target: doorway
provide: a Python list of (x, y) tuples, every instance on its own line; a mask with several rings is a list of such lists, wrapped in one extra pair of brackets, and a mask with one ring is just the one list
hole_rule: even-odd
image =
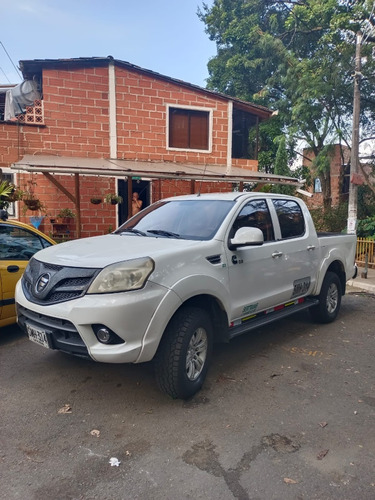
[[(123, 198), (123, 203), (119, 204), (118, 215), (118, 222), (120, 226), (122, 224), (132, 215), (128, 213), (128, 180), (118, 180), (118, 191), (119, 195)], [(146, 207), (150, 204), (150, 191), (151, 185), (150, 181), (146, 181), (132, 178), (132, 192), (137, 192), (142, 203), (142, 209)]]

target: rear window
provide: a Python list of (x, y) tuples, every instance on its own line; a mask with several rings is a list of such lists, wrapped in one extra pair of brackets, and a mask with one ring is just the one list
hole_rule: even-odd
[(281, 232), (282, 239), (298, 237), (301, 236), (305, 233), (305, 223), (302, 211), (298, 203), (292, 200), (274, 199), (273, 203), (276, 210), (280, 226)]

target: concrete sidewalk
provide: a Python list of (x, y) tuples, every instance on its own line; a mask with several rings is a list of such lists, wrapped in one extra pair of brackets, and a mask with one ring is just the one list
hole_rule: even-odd
[(369, 267), (367, 274), (367, 279), (360, 276), (366, 270), (362, 267), (358, 267), (358, 274), (356, 278), (348, 281), (347, 285), (361, 290), (370, 292), (375, 294), (375, 269), (370, 269)]

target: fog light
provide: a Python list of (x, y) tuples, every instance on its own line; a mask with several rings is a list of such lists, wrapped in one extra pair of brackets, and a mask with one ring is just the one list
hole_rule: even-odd
[(120, 337), (110, 328), (105, 325), (101, 324), (91, 324), (92, 328), (95, 335), (99, 342), (105, 344), (122, 344), (126, 342)]
[(108, 329), (103, 327), (104, 328), (100, 328), (96, 333), (97, 337), (99, 341), (105, 344), (107, 344), (111, 342), (111, 333)]

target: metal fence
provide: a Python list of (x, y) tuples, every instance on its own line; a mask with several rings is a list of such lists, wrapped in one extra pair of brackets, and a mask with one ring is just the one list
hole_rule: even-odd
[(366, 259), (369, 268), (375, 268), (375, 241), (370, 239), (359, 238), (357, 239), (356, 256), (356, 263), (360, 266), (364, 267), (366, 264)]

